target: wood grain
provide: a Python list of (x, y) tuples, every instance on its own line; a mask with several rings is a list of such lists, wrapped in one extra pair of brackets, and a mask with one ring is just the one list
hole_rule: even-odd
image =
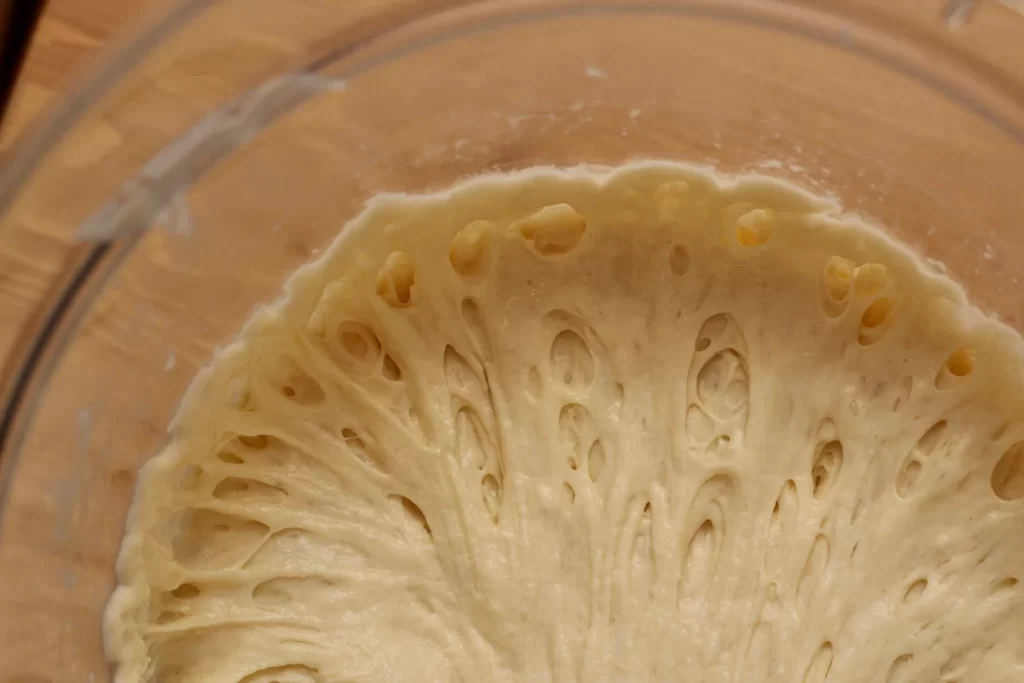
[[(48, 113), (68, 87), (96, 69), (105, 48), (130, 33), (134, 27), (155, 16), (172, 3), (167, 0), (50, 0), (39, 27), (13, 100), (11, 110), (0, 133), (0, 161), (9, 152), (15, 140)], [(43, 243), (54, 239), (50, 234), (30, 235), (16, 246), (6, 243), (0, 244), (0, 360), (7, 357), (37, 304), (58, 276), (63, 258), (60, 250), (48, 249)], [(1024, 20), (1011, 10), (993, 3), (984, 3), (973, 15), (971, 23), (962, 31), (964, 44), (980, 59), (995, 66), (1000, 72), (1019, 77), (1024, 76), (1024, 59), (1018, 45), (1024, 30)], [(871, 8), (884, 7), (884, 16), (891, 22), (931, 25), (941, 13), (941, 1), (895, 0), (891, 2), (854, 2), (850, 4)]]
[[(11, 152), (15, 142), (49, 114), (72, 84), (86, 77), (96, 69), (106, 48), (129, 33), (135, 25), (167, 4), (165, 0), (50, 0), (39, 23), (9, 109), (0, 132), (0, 167)], [(30, 326), (38, 306), (59, 278), (64, 258), (62, 250), (52, 248), (53, 237), (40, 232), (22, 236), (21, 240), (0, 239), (0, 369), (11, 355), (25, 330)]]
[[(106, 48), (132, 32), (133, 28), (160, 15), (174, 0), (50, 0), (39, 26), (9, 112), (0, 131), (0, 163), (19, 137), (48, 114), (63, 92), (96, 69)], [(0, 360), (8, 356), (22, 330), (30, 320), (33, 309), (57, 277), (63, 258), (52, 249), (40, 248), (38, 242), (51, 239), (41, 234), (16, 247), (0, 242)], [(1013, 10), (994, 2), (984, 2), (972, 15), (970, 24), (960, 31), (965, 46), (983, 62), (994, 66), (999, 72), (1020, 78), (1024, 76), (1024, 54), (1019, 48), (1024, 29), (1024, 20)], [(848, 4), (867, 8), (897, 25), (934, 26), (943, 6), (942, 0), (860, 0)]]

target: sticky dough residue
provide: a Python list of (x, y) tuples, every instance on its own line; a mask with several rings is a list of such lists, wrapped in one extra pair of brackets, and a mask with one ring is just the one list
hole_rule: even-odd
[(679, 164), (636, 164), (608, 172), (545, 169), (476, 179), (443, 195), (376, 199), (327, 255), (292, 278), (286, 299), (261, 311), (199, 377), (183, 402), (170, 447), (147, 466), (130, 522), (105, 628), (119, 683), (617, 682), (621, 681), (970, 683), (1024, 681), (1024, 388), (1021, 338), (968, 306), (960, 289), (881, 234), (789, 186), (756, 178), (725, 179)]

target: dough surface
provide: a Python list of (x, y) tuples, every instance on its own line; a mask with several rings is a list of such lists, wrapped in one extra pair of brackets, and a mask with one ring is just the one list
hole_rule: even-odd
[(1024, 673), (1024, 347), (1020, 336), (971, 307), (960, 288), (879, 231), (786, 184), (755, 177), (728, 178), (674, 163), (638, 163), (614, 169), (543, 169), (471, 180), (442, 195), (379, 197), (344, 230), (334, 248), (290, 279), (283, 300), (263, 308), (198, 377), (181, 404), (166, 450), (146, 465), (129, 522), (104, 628), (118, 683), (692, 682), (697, 683), (1021, 683)]

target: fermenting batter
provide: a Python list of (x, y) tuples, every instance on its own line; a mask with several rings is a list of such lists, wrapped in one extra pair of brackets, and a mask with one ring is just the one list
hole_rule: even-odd
[(759, 178), (728, 179), (675, 163), (644, 163), (612, 170), (546, 169), (475, 179), (439, 196), (376, 198), (324, 257), (295, 274), (282, 301), (264, 308), (198, 378), (182, 403), (167, 450), (146, 466), (122, 550), (119, 587), (108, 608), (107, 641), (119, 683), (724, 682), (763, 683), (1020, 683), (1024, 673), (1024, 344), (1018, 335), (969, 306), (961, 289), (886, 236), (788, 185)]

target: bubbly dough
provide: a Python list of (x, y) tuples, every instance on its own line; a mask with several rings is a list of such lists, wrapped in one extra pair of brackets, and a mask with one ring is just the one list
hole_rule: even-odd
[(477, 178), (440, 195), (376, 198), (324, 257), (293, 276), (282, 301), (262, 309), (197, 378), (174, 421), (170, 446), (145, 467), (120, 558), (118, 587), (108, 609), (105, 635), (119, 683), (689, 682), (694, 683), (1020, 683), (1024, 673), (1024, 344), (1018, 335), (970, 306), (960, 288), (875, 229), (786, 184), (755, 177), (727, 178), (676, 163), (643, 163), (613, 169), (548, 169)]

